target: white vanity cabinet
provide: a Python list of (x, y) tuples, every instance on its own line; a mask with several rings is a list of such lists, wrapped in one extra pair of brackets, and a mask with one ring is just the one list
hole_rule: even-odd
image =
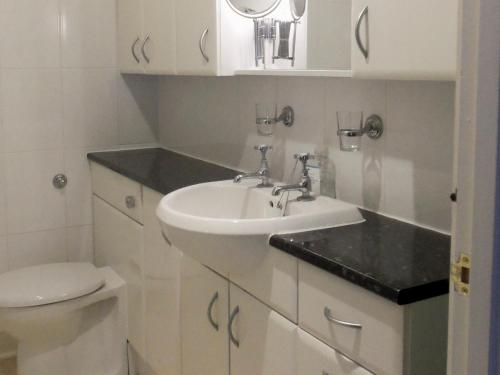
[(148, 367), (152, 370), (150, 375), (179, 375), (181, 370), (181, 337), (179, 300), (180, 296), (180, 270), (182, 255), (177, 249), (168, 245), (162, 236), (161, 229), (156, 213), (156, 209), (163, 195), (155, 191), (143, 186), (144, 230), (144, 281), (143, 285), (144, 297), (144, 310), (145, 342), (146, 346), (145, 357)]
[(317, 268), (307, 263), (299, 261), (299, 326), (330, 346), (379, 375), (395, 375), (446, 374), (447, 319), (447, 296), (436, 297), (408, 305), (400, 306), (338, 277)]
[(306, 332), (299, 328), (298, 330), (297, 355), (297, 375), (310, 375), (314, 374), (321, 375), (373, 375), (373, 374), (348, 358), (333, 349)]
[(293, 323), (231, 283), (230, 290), (230, 318), (229, 327), (231, 340), (230, 351), (231, 375), (292, 375), (296, 373), (296, 340), (297, 326)]
[(352, 32), (351, 65), (353, 77), (360, 78), (443, 80), (455, 80), (456, 75), (458, 14), (458, 0), (422, 0), (418, 1), (402, 0), (379, 0), (375, 1), (361, 0), (352, 0)]
[(162, 195), (98, 164), (91, 163), (94, 218), (95, 262), (97, 266), (110, 266), (127, 282), (128, 300), (128, 328), (127, 337), (136, 354), (134, 361), (140, 371), (146, 367), (151, 375), (181, 375), (180, 318), (180, 265), (182, 254), (164, 241), (155, 211)]
[(142, 290), (143, 260), (143, 226), (99, 197), (95, 194), (93, 198), (94, 220), (95, 263), (97, 267), (111, 266), (125, 281), (127, 285), (128, 320), (128, 330), (127, 337), (133, 347), (141, 356), (145, 356), (144, 320), (143, 316), (144, 302)]
[(175, 74), (175, 19), (174, 0), (118, 0), (117, 4), (118, 10), (117, 18), (118, 28), (118, 62), (121, 73), (171, 74)]
[(229, 375), (229, 352), (228, 319), (229, 297), (229, 281), (186, 256), (182, 257), (181, 297), (182, 357), (182, 375), (203, 375), (208, 374)]

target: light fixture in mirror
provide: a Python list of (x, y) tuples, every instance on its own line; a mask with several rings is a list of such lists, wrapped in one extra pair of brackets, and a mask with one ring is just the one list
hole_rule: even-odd
[(306, 10), (307, 0), (290, 0), (290, 10), (292, 14), (293, 19), (296, 21), (300, 20), (304, 15)]
[(241, 16), (249, 18), (260, 18), (265, 16), (269, 14), (275, 10), (278, 6), (282, 0), (227, 0), (227, 2), (232, 9)]

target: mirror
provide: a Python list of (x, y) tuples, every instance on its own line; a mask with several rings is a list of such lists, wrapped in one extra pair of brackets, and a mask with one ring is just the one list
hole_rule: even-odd
[(307, 0), (290, 0), (290, 10), (292, 14), (293, 19), (297, 21), (301, 19), (304, 15), (306, 10), (306, 6)]
[[(269, 14), (275, 10), (278, 6), (282, 0), (227, 0), (227, 2), (232, 9), (241, 16), (249, 18), (260, 18), (265, 16)], [(300, 2), (299, 0), (296, 2)]]

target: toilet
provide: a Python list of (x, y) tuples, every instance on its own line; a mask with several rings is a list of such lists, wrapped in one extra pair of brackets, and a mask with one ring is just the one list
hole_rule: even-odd
[(5, 331), (18, 341), (18, 375), (127, 375), (126, 344), (126, 293), (124, 281), (109, 267), (99, 269), (89, 263), (59, 263), (23, 268), (0, 275), (0, 331)]

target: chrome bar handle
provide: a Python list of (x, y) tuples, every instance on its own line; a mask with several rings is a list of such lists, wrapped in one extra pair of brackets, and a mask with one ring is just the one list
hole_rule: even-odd
[(219, 297), (219, 293), (217, 291), (212, 298), (208, 306), (207, 312), (207, 316), (209, 321), (213, 328), (217, 331), (219, 331), (219, 324), (214, 321), (212, 314), (213, 308), (215, 304)]
[(324, 309), (324, 315), (327, 320), (335, 324), (346, 327), (351, 328), (358, 329), (362, 329), (362, 325), (360, 324), (348, 322), (336, 319), (333, 316), (330, 308), (326, 307)]
[(147, 35), (147, 36), (144, 41), (141, 47), (141, 52), (145, 60), (148, 64), (150, 63), (150, 59), (147, 55), (145, 49), (145, 47), (150, 40), (150, 35)]
[(366, 6), (359, 15), (356, 23), (355, 32), (355, 36), (357, 44), (361, 52), (365, 58), (366, 59), (368, 59), (369, 53), (369, 51), (368, 46), (364, 46), (361, 40), (360, 32), (361, 22), (362, 21), (364, 17), (368, 17), (368, 6)]
[(240, 310), (239, 306), (236, 306), (230, 316), (228, 326), (229, 330), (229, 334), (231, 342), (237, 347), (239, 348), (240, 344), (238, 340), (235, 337), (233, 331), (233, 323), (237, 315), (239, 314)]
[(140, 60), (136, 53), (136, 47), (139, 42), (140, 42), (140, 38), (138, 36), (137, 38), (133, 43), (131, 46), (131, 52), (134, 59), (137, 63), (140, 63)]
[(206, 44), (206, 38), (208, 34), (209, 30), (208, 26), (203, 32), (201, 35), (199, 42), (199, 48), (202, 55), (204, 59), (207, 63), (210, 61), (209, 57), (206, 52), (205, 50)]

